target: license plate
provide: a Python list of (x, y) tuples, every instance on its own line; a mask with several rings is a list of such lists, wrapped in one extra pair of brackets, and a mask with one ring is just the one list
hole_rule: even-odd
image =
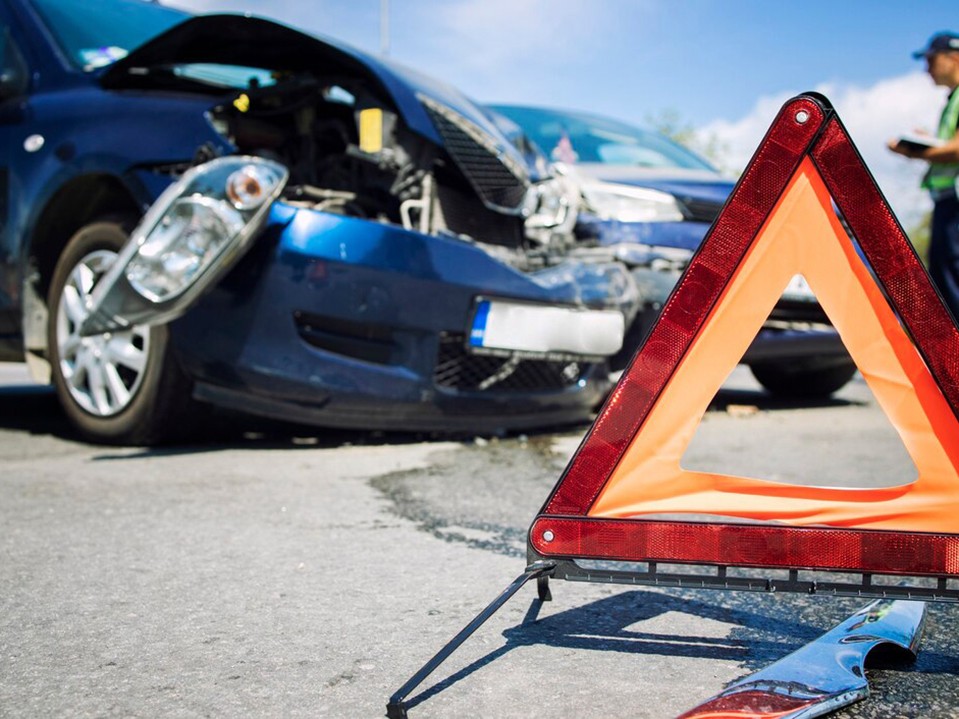
[(594, 310), (531, 304), (498, 300), (481, 299), (477, 304), (469, 334), (469, 346), (475, 349), (497, 350), (524, 353), (549, 354), (567, 354), (593, 356), (608, 356), (614, 354), (622, 347), (625, 325), (623, 314), (615, 310)]

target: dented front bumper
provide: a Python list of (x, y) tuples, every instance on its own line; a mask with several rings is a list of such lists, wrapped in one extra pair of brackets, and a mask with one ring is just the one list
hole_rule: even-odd
[[(637, 309), (635, 283), (620, 263), (570, 261), (535, 272), (519, 272), (472, 243), (458, 238), (429, 235), (390, 224), (322, 212), (274, 200), (252, 234), (238, 233), (239, 252), (223, 249), (224, 262), (196, 274), (197, 282), (177, 294), (175, 302), (148, 303), (129, 279), (129, 267), (149, 230), (138, 230), (114, 272), (115, 282), (99, 293), (95, 317), (85, 329), (93, 333), (133, 324), (169, 323), (174, 352), (194, 384), (197, 398), (222, 406), (283, 419), (338, 427), (471, 431), (495, 431), (583, 421), (610, 388), (605, 359), (621, 348), (624, 328)], [(477, 314), (484, 305), (495, 310), (495, 325), (484, 325), (490, 340), (477, 339)], [(163, 223), (152, 212), (141, 227)]]

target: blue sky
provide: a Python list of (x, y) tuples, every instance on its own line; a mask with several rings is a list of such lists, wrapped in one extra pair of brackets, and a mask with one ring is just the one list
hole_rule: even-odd
[[(816, 89), (830, 97), (904, 225), (929, 204), (915, 188), (921, 167), (884, 150), (884, 141), (902, 130), (933, 127), (945, 94), (925, 76), (923, 63), (910, 57), (934, 31), (959, 28), (956, 0), (888, 1), (845, 0), (789, 2), (745, 0), (389, 0), (389, 54), (393, 59), (456, 85), (476, 99), (585, 109), (641, 124), (669, 110), (700, 131), (703, 141), (716, 140), (723, 149), (722, 167), (734, 172), (743, 167), (783, 101), (800, 91)], [(199, 12), (238, 11), (270, 17), (311, 32), (332, 36), (370, 52), (381, 48), (380, 0), (163, 0), (169, 4)]]

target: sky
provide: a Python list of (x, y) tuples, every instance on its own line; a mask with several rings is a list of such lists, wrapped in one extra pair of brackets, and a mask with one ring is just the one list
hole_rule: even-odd
[[(743, 169), (781, 106), (789, 98), (808, 89), (822, 92), (830, 99), (903, 225), (908, 229), (932, 205), (918, 188), (923, 163), (895, 156), (884, 147), (888, 138), (920, 128), (934, 131), (947, 91), (935, 87), (925, 72), (924, 62), (910, 57), (935, 31), (959, 29), (956, 0), (810, 0), (796, 1), (750, 0), (273, 0), (161, 0), (194, 12), (244, 12), (274, 19), (306, 31), (335, 38), (368, 52), (379, 53), (386, 47), (391, 59), (453, 84), (477, 101), (531, 104), (585, 110), (642, 125), (671, 113), (696, 131), (700, 144), (718, 147), (717, 165), (734, 174)], [(388, 44), (384, 46), (381, 19), (382, 8), (388, 7)]]

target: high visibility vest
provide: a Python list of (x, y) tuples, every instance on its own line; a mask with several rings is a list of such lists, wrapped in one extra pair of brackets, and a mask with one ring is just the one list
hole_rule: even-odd
[[(931, 191), (934, 195), (939, 192), (955, 188), (959, 173), (959, 163), (932, 163), (922, 181), (922, 187)], [(959, 88), (953, 90), (941, 115), (937, 137), (943, 140), (950, 140), (955, 136), (959, 125)]]

